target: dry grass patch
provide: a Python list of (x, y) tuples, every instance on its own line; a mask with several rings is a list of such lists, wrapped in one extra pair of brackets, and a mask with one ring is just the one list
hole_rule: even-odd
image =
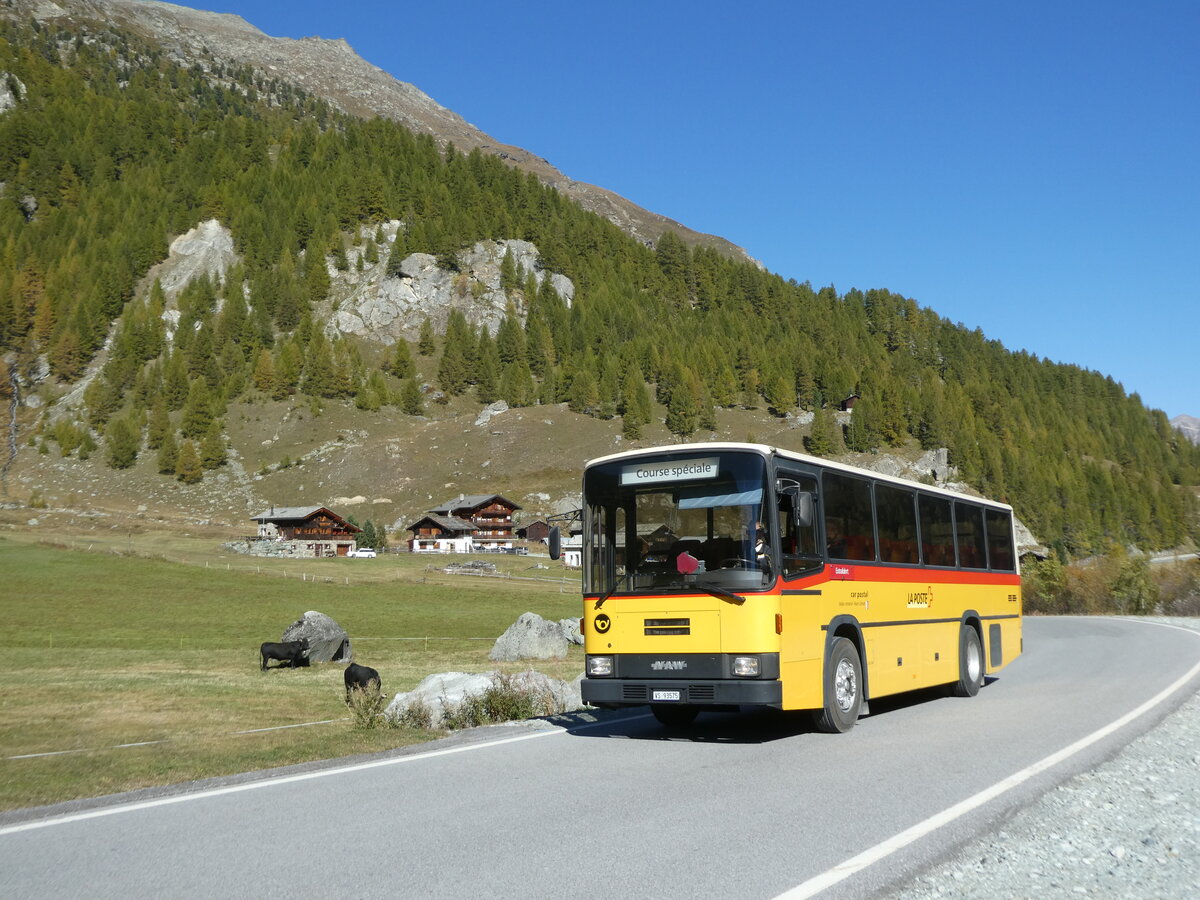
[[(527, 609), (555, 619), (579, 614), (579, 598), (553, 584), (442, 577), (421, 582), (398, 567), (394, 579), (356, 585), (314, 584), (103, 553), (83, 553), (0, 539), (0, 574), (6, 585), (0, 608), (7, 632), (5, 687), (0, 696), (0, 809), (37, 805), (122, 790), (387, 749), (427, 740), (432, 735), (419, 729), (355, 729), (346, 703), (340, 663), (260, 672), (259, 642), (278, 639), (283, 628), (311, 608), (335, 618), (351, 635), (356, 659), (380, 671), (385, 699), (412, 688), (430, 672), (520, 670), (524, 665), (497, 666), (486, 658), (496, 637)], [(546, 674), (569, 680), (582, 670), (582, 648), (573, 647), (569, 659), (537, 665)]]

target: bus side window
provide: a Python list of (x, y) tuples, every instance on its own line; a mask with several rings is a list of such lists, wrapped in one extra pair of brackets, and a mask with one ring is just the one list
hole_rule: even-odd
[(920, 562), (916, 536), (917, 530), (916, 506), (914, 492), (882, 483), (875, 483), (876, 506), (881, 560), (887, 562), (911, 564)]
[(810, 477), (785, 473), (783, 477), (792, 492), (780, 493), (777, 520), (781, 542), (782, 572), (785, 577), (813, 569), (818, 563), (818, 557), (815, 520), (806, 526), (797, 526), (794, 508), (795, 491), (815, 496), (817, 488), (816, 480)]
[(959, 565), (965, 568), (982, 569), (987, 568), (986, 546), (984, 531), (984, 512), (982, 508), (973, 504), (956, 501), (954, 505), (956, 538), (958, 550)]
[(871, 484), (866, 480), (826, 471), (823, 476), (823, 504), (827, 551), (829, 557), (835, 559), (870, 561), (876, 559), (876, 546), (872, 510)]
[(990, 569), (1012, 572), (1015, 568), (1013, 546), (1013, 533), (1011, 519), (1007, 513), (989, 509), (986, 513), (987, 539)]
[(920, 493), (918, 501), (921, 541), (925, 565), (956, 566), (955, 546), (951, 513), (951, 502), (947, 499)]

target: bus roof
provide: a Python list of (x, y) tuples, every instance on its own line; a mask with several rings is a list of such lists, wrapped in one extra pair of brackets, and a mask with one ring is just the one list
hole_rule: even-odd
[(932, 486), (908, 479), (888, 475), (870, 470), (759, 443), (720, 442), (706, 442), (689, 444), (665, 445), (637, 450), (624, 451), (589, 460), (584, 465), (585, 470), (595, 465), (626, 459), (683, 452), (726, 451), (754, 452), (767, 457), (773, 456), (825, 469), (833, 470), (942, 495), (956, 499), (965, 499), (1012, 512), (1009, 504), (940, 487)]

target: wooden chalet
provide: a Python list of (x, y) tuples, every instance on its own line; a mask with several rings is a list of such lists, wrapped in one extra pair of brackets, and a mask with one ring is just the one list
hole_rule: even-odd
[(521, 508), (500, 495), (463, 495), (432, 509), (418, 521), (406, 527), (413, 535), (409, 542), (410, 549), (416, 552), (447, 552), (502, 551), (515, 547), (513, 513)]
[(547, 540), (551, 526), (543, 519), (539, 518), (517, 528), (517, 536), (522, 539), (532, 542), (544, 542)]
[(453, 517), (428, 514), (406, 528), (413, 534), (408, 543), (411, 552), (471, 552), (473, 548), (472, 539), (473, 525), (469, 522)]
[(293, 555), (317, 557), (345, 557), (356, 544), (356, 536), (363, 530), (323, 506), (297, 507), (273, 507), (252, 517), (259, 525), (257, 537), (259, 541), (288, 542), (293, 544)]

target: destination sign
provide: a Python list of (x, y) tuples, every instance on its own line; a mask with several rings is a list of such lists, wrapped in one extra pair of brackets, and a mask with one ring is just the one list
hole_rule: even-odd
[(666, 483), (707, 479), (715, 479), (719, 473), (719, 457), (657, 462), (645, 462), (623, 468), (621, 472), (621, 485), (637, 485)]

